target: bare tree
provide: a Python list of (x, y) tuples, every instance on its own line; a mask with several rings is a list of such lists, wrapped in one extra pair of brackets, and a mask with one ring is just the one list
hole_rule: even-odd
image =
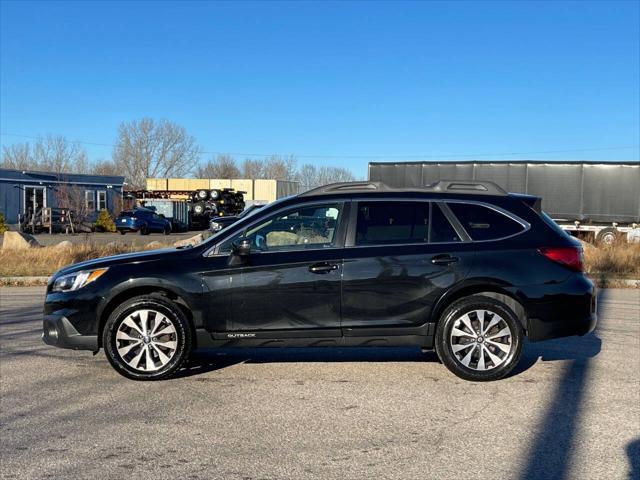
[(107, 160), (98, 160), (91, 168), (91, 173), (96, 175), (111, 176), (118, 176), (122, 175), (122, 174), (118, 167), (114, 162)]
[(344, 168), (323, 166), (319, 168), (311, 164), (303, 164), (298, 171), (297, 177), (300, 182), (302, 192), (313, 188), (331, 183), (353, 181), (355, 178), (351, 171)]
[(16, 144), (3, 148), (2, 167), (24, 170), (36, 170), (51, 171), (57, 173), (87, 173), (89, 169), (89, 164), (86, 152), (77, 142), (72, 142), (61, 136), (49, 136), (37, 139), (33, 147), (28, 143)]
[(113, 159), (118, 168), (125, 176), (131, 185), (143, 188), (147, 177), (157, 177), (184, 176), (191, 173), (201, 153), (194, 137), (190, 136), (183, 127), (165, 120), (157, 122), (149, 118), (145, 118), (121, 124), (118, 131), (118, 136), (113, 153)]
[(196, 172), (196, 177), (201, 178), (209, 178), (232, 179), (241, 178), (241, 173), (237, 166), (234, 157), (227, 155), (218, 155), (218, 156), (207, 161), (206, 163), (199, 166)]
[(264, 178), (280, 180), (294, 180), (296, 177), (296, 160), (294, 156), (282, 156), (274, 155), (264, 161)]
[(88, 158), (85, 150), (76, 142), (68, 141), (64, 136), (54, 136), (48, 135), (47, 137), (38, 139), (35, 144), (33, 154), (34, 163), (41, 169), (58, 173), (68, 172), (79, 173), (86, 173), (88, 170)]
[(87, 203), (86, 198), (85, 189), (75, 185), (64, 183), (58, 185), (54, 191), (54, 197), (59, 208), (71, 210), (72, 214), (72, 219), (77, 228), (81, 227), (81, 225), (88, 221), (89, 216), (93, 211)]
[(264, 169), (264, 164), (261, 160), (251, 159), (245, 159), (242, 164), (242, 169), (241, 167), (242, 174), (242, 178), (246, 178), (257, 179), (265, 178)]
[(31, 154), (31, 145), (26, 141), (25, 143), (18, 143), (7, 146), (3, 146), (2, 159), (1, 164), (2, 168), (21, 170), (26, 170), (33, 169), (33, 158)]

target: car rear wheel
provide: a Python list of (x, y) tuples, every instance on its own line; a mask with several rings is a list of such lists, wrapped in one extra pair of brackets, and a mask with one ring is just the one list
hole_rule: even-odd
[(441, 361), (452, 373), (461, 378), (474, 381), (488, 381), (500, 379), (509, 374), (519, 361), (522, 352), (523, 330), (518, 318), (508, 306), (501, 302), (491, 298), (482, 296), (470, 296), (454, 302), (443, 314), (438, 324), (436, 334), (436, 350)]
[(145, 224), (139, 228), (139, 231), (140, 235), (145, 235), (149, 234), (148, 226)]
[(125, 235), (126, 232), (123, 230), (119, 230), (119, 232), (121, 235)]
[(159, 380), (168, 378), (175, 374), (188, 359), (192, 348), (192, 337), (190, 325), (181, 309), (164, 296), (152, 294), (132, 298), (115, 309), (105, 324), (102, 338), (106, 356), (116, 371), (125, 377), (135, 380)]
[(170, 225), (166, 225), (163, 231), (164, 235), (168, 235), (170, 234), (172, 230)]

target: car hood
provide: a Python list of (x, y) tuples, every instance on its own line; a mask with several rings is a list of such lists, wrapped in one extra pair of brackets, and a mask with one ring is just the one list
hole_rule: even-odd
[(180, 248), (170, 248), (114, 255), (85, 261), (66, 266), (55, 273), (51, 278), (54, 278), (60, 275), (87, 269), (94, 269), (108, 267), (121, 264), (127, 264), (152, 261), (162, 259), (166, 259), (171, 256), (183, 254), (188, 249)]

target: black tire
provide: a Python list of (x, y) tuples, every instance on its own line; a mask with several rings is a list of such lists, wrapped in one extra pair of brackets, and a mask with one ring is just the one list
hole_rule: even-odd
[[(435, 344), (436, 351), (443, 364), (453, 373), (462, 379), (474, 381), (492, 381), (507, 376), (518, 363), (521, 357), (524, 332), (520, 321), (512, 310), (505, 304), (492, 298), (481, 296), (471, 296), (458, 300), (448, 307), (441, 316), (437, 326)], [(498, 315), (503, 321), (479, 335), (479, 317), (475, 312), (480, 310), (485, 312), (481, 314), (486, 317), (486, 312)], [(462, 326), (462, 319), (466, 314), (470, 314), (467, 318), (473, 328), (471, 332), (476, 338), (472, 340), (472, 335), (456, 337), (466, 339), (457, 344), (452, 344), (455, 333), (451, 331), (455, 325)], [(510, 343), (495, 342), (496, 337), (490, 337), (503, 330), (505, 324), (510, 329)], [(496, 343), (510, 348), (507, 353), (496, 347)], [(498, 358), (502, 362), (495, 365), (490, 354)], [(492, 315), (484, 325), (487, 327), (495, 317)], [(458, 346), (462, 347), (456, 355), (453, 349)], [(468, 366), (462, 364), (469, 354)], [(489, 369), (480, 370), (481, 363)], [(482, 352), (483, 358), (481, 361), (478, 352)], [(469, 344), (473, 354), (464, 344)], [(464, 333), (470, 329), (463, 327)], [(506, 335), (497, 338), (505, 339)]]
[(121, 235), (125, 235), (126, 232), (123, 230), (119, 230), (119, 232)]
[[(102, 342), (106, 356), (113, 368), (120, 374), (127, 378), (134, 380), (163, 380), (171, 377), (187, 362), (191, 354), (193, 338), (190, 324), (182, 310), (173, 302), (161, 294), (150, 294), (131, 298), (115, 309), (111, 314), (104, 327), (102, 334)], [(175, 336), (176, 348), (167, 364), (156, 370), (145, 371), (130, 366), (125, 359), (127, 355), (123, 356), (119, 353), (117, 342), (123, 342), (116, 339), (119, 328), (130, 315), (139, 310), (150, 310), (160, 313), (170, 321), (175, 329)], [(152, 351), (152, 345), (146, 346)], [(160, 362), (160, 357), (155, 354), (157, 358)], [(141, 343), (141, 350), (145, 344)], [(134, 357), (135, 350), (131, 350)]]
[(170, 225), (166, 225), (163, 231), (164, 235), (170, 235), (172, 231), (172, 229)]
[(613, 245), (619, 239), (620, 233), (616, 228), (612, 227), (607, 227), (599, 231), (596, 236), (596, 243), (600, 245)]
[(148, 228), (146, 224), (145, 224), (140, 227), (139, 232), (140, 235), (148, 235), (149, 233), (149, 232)]

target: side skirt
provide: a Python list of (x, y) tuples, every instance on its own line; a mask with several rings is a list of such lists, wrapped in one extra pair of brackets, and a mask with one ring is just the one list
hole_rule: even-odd
[(202, 329), (197, 329), (197, 348), (215, 348), (226, 347), (250, 348), (261, 347), (282, 348), (305, 347), (385, 347), (418, 346), (425, 349), (433, 348), (434, 339), (433, 335), (390, 335), (344, 336), (317, 336), (315, 331), (313, 337), (302, 336), (296, 337), (278, 337), (270, 333), (268, 339), (258, 333), (253, 334), (244, 332), (210, 333)]

